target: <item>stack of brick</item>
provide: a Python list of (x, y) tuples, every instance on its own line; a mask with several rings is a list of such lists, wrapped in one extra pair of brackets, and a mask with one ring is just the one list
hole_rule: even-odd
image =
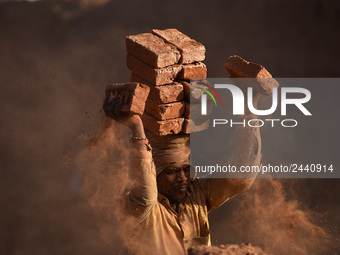
[(207, 69), (204, 63), (200, 62), (205, 59), (205, 47), (201, 44), (192, 39), (175, 29), (158, 30), (154, 29), (151, 33), (147, 33), (129, 36), (126, 38), (127, 60), (127, 66), (132, 72), (131, 81), (141, 83), (150, 87), (150, 93), (146, 102), (145, 111), (142, 117), (145, 128), (157, 136), (163, 136), (171, 134), (190, 134), (190, 79), (201, 78), (206, 78), (207, 74)]

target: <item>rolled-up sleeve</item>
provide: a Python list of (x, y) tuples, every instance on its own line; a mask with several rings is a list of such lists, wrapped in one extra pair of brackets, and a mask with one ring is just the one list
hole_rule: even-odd
[(140, 143), (133, 143), (132, 146), (130, 162), (131, 162), (130, 172), (129, 172), (131, 183), (128, 194), (128, 198), (130, 206), (134, 210), (134, 214), (144, 214), (152, 207), (157, 203), (157, 198), (158, 194), (157, 190), (156, 175), (155, 167), (153, 162), (152, 157), (151, 149), (146, 144)]

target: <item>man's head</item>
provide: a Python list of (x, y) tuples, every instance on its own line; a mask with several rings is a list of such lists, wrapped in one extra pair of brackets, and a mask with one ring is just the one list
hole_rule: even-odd
[(157, 184), (158, 192), (160, 193), (169, 199), (170, 203), (180, 202), (185, 198), (189, 180), (190, 176), (190, 147), (186, 146), (182, 146), (181, 148), (164, 149), (160, 149), (154, 148), (153, 153), (153, 157), (155, 162), (157, 175)]
[(171, 166), (164, 168), (162, 172), (157, 176), (157, 186), (159, 193), (160, 193), (169, 199), (170, 203), (174, 203), (182, 201), (186, 196), (188, 186), (188, 182), (190, 177), (190, 165), (184, 165), (180, 167), (171, 167)]

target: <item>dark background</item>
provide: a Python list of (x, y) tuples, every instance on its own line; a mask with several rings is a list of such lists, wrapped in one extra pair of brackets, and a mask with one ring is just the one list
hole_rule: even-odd
[[(124, 163), (117, 163), (124, 159), (117, 147), (109, 154), (104, 154), (109, 145), (106, 141), (98, 140), (99, 147), (92, 147), (94, 153), (84, 152), (83, 140), (100, 137), (103, 115), (101, 107), (105, 87), (108, 83), (129, 81), (130, 73), (125, 64), (125, 36), (147, 32), (154, 28), (176, 28), (205, 45), (206, 49), (206, 62), (209, 77), (226, 77), (224, 62), (228, 56), (236, 54), (248, 60), (264, 65), (274, 77), (340, 77), (339, 52), (340, 4), (337, 0), (239, 1), (113, 1), (105, 0), (51, 1), (44, 0), (35, 2), (13, 1), (0, 1), (0, 74), (1, 80), (0, 171), (0, 254), (111, 254), (122, 250), (120, 233), (115, 228), (117, 222), (108, 216), (116, 207), (111, 196), (121, 191), (119, 187), (118, 169), (125, 169)], [(308, 214), (308, 221), (323, 227), (330, 236), (329, 254), (339, 249), (338, 230), (340, 219), (339, 180), (321, 179), (282, 180), (284, 192), (281, 208), (290, 208)], [(241, 229), (240, 210), (251, 211), (251, 207), (246, 207), (247, 195), (241, 195), (212, 213), (210, 217), (213, 244), (252, 242), (265, 250), (279, 254), (286, 254), (287, 250), (271, 247), (249, 229)], [(127, 133), (116, 127), (110, 146), (118, 141), (127, 142)], [(298, 252), (291, 243), (294, 254), (320, 253), (314, 246), (311, 251), (299, 242), (294, 242), (294, 235), (291, 242), (303, 248)], [(270, 185), (259, 179), (257, 183), (248, 194), (256, 194), (261, 187)], [(271, 156), (265, 144), (270, 142), (263, 133), (265, 158)], [(246, 216), (260, 218), (263, 211), (257, 210), (257, 214)], [(276, 234), (268, 227), (266, 238)], [(298, 136), (291, 140), (298, 145), (301, 141)], [(248, 226), (252, 226), (253, 219), (246, 218)], [(268, 198), (261, 201), (273, 203), (276, 201)], [(272, 226), (264, 220), (261, 225)], [(254, 206), (266, 206), (254, 202)], [(276, 192), (264, 191), (266, 195)]]

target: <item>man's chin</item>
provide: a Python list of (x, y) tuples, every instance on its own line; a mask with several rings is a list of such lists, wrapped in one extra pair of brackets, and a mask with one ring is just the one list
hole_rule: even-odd
[(176, 193), (177, 193), (174, 197), (174, 198), (177, 202), (181, 202), (182, 201), (186, 198), (187, 188), (183, 189), (179, 189)]

